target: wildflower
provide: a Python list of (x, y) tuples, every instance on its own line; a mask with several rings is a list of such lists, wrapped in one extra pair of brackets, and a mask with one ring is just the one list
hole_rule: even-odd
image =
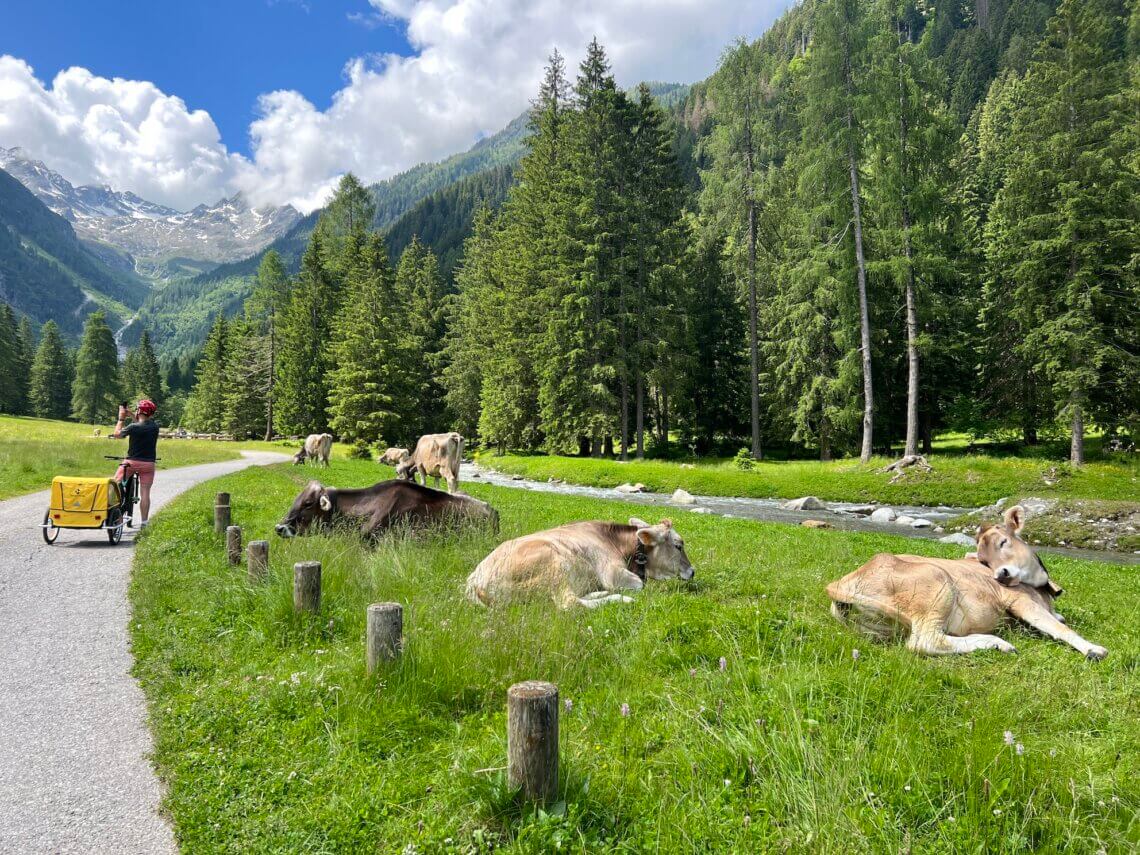
[(731, 780), (729, 779), (724, 779), (724, 786), (726, 787), (730, 787), (731, 785)]
[(993, 815), (996, 816), (1000, 816), (1002, 813), (1001, 809), (999, 809), (995, 808), (994, 810), (993, 808)]
[(853, 649), (851, 654), (853, 661), (858, 661), (861, 655), (859, 649)]
[(909, 785), (905, 785), (904, 787), (904, 791), (906, 792), (910, 792), (911, 790), (911, 786)]
[(620, 710), (622, 717), (628, 717), (630, 714), (630, 707), (628, 703), (622, 703)]
[(742, 823), (745, 828), (749, 827), (751, 822), (751, 818), (748, 814), (744, 815)]
[(719, 670), (724, 671), (727, 669), (727, 662), (726, 658), (722, 656), (719, 660)]
[(689, 672), (690, 677), (695, 677), (697, 673), (697, 669), (695, 668), (691, 668), (690, 667)]
[(1024, 755), (1024, 745), (1019, 742), (1015, 746), (1015, 751), (1018, 756)]
[(573, 701), (570, 699), (566, 699), (564, 703), (565, 711), (568, 713), (572, 711), (573, 707)]
[(949, 823), (950, 822), (954, 822), (955, 821), (955, 817), (952, 815), (951, 814), (948, 818)]
[(1051, 758), (1055, 758), (1057, 753), (1057, 749), (1053, 748), (1051, 749), (1050, 750), (1049, 755)]
[(1009, 730), (1005, 730), (1003, 736), (1005, 744), (1010, 746), (1014, 745), (1015, 739), (1014, 734)]

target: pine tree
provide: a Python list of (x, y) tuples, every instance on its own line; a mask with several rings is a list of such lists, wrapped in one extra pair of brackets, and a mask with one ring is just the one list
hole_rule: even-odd
[(65, 347), (59, 328), (52, 319), (44, 324), (30, 373), (30, 411), (37, 417), (55, 419), (66, 419), (70, 415), (71, 407), (73, 364)]
[(248, 313), (246, 317), (230, 323), (228, 328), (225, 367), (225, 382), (221, 398), (221, 429), (236, 439), (250, 439), (263, 435), (267, 416), (270, 374), (268, 347), (268, 338), (259, 334), (259, 324)]
[(24, 408), (21, 396), (21, 364), (23, 352), (14, 311), (6, 303), (0, 306), (0, 412), (18, 414)]
[(37, 344), (35, 331), (30, 320), (27, 316), (23, 316), (18, 324), (16, 340), (17, 346), (16, 409), (17, 413), (23, 415), (31, 412), (29, 399), (31, 366), (33, 362)]
[(1007, 180), (997, 194), (987, 227), (991, 267), (1006, 271), (1013, 288), (1005, 300), (1022, 336), (1017, 349), (1046, 379), (1071, 426), (1071, 464), (1084, 463), (1084, 424), (1089, 413), (1113, 422), (1121, 390), (1136, 386), (1137, 374), (1121, 335), (1134, 337), (1140, 314), (1134, 270), (1129, 267), (1137, 251), (1138, 175), (1123, 166), (1131, 155), (1123, 131), (1134, 118), (1120, 97), (1127, 79), (1123, 2), (1119, 0), (1063, 0), (1025, 77), (1025, 104), (1013, 122), (1011, 147), (1015, 152)]
[(121, 383), (124, 395), (129, 399), (134, 400), (149, 398), (161, 409), (165, 399), (161, 369), (151, 341), (149, 331), (143, 330), (138, 345), (130, 350), (124, 359), (121, 370)]
[(323, 260), (331, 280), (338, 290), (356, 259), (345, 254), (346, 244), (351, 236), (357, 248), (362, 245), (366, 234), (372, 227), (376, 212), (375, 200), (371, 192), (351, 173), (346, 173), (340, 180), (336, 190), (320, 215), (315, 232), (319, 234), (320, 241), (319, 246), (324, 253)]
[(107, 324), (104, 312), (96, 311), (87, 318), (76, 362), (71, 405), (72, 413), (77, 420), (92, 423), (111, 418), (116, 412), (116, 406), (120, 399), (118, 352), (111, 329)]
[(289, 298), (289, 283), (284, 264), (276, 250), (270, 249), (263, 256), (259, 266), (256, 282), (248, 306), (255, 315), (263, 319), (268, 361), (268, 373), (266, 395), (266, 423), (264, 437), (265, 441), (272, 439), (273, 433), (279, 320)]
[(224, 430), (226, 401), (225, 396), (229, 381), (229, 367), (231, 347), (230, 325), (223, 313), (218, 313), (205, 343), (195, 374), (195, 383), (186, 405), (185, 420), (197, 430), (209, 433), (219, 433)]
[[(276, 369), (276, 406), (274, 415), (278, 432), (287, 435), (320, 432), (327, 428), (328, 383), (332, 345), (332, 322), (337, 303), (336, 286), (323, 265), (324, 250), (320, 231), (314, 231), (301, 262), (301, 269), (289, 301), (281, 317), (279, 351)], [(351, 247), (359, 247), (355, 237), (345, 245)]]
[(332, 371), (329, 410), (331, 428), (345, 440), (375, 443), (382, 438), (410, 440), (417, 435), (412, 428), (412, 366), (408, 363), (415, 346), (401, 346), (409, 344), (404, 315), (408, 307), (397, 297), (386, 246), (378, 234), (372, 233), (357, 254), (357, 261), (347, 273), (345, 303), (335, 326), (335, 366)]
[(431, 250), (414, 237), (401, 256), (395, 275), (395, 290), (397, 303), (403, 307), (401, 329), (406, 360), (404, 371), (411, 388), (414, 413), (407, 413), (407, 425), (415, 436), (442, 431), (448, 426), (449, 418), (444, 409), (444, 392), (439, 380), (442, 371), (443, 349), (446, 315), (444, 284), (439, 272), (438, 262)]

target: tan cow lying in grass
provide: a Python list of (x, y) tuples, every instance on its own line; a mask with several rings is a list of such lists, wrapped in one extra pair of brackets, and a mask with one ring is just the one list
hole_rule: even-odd
[(642, 589), (646, 579), (692, 579), (694, 572), (680, 537), (667, 518), (655, 526), (633, 517), (627, 525), (597, 521), (579, 522), (528, 535), (503, 543), (485, 558), (468, 577), (466, 591), (469, 600), (489, 606), (513, 598), (552, 597), (561, 609), (577, 605), (593, 608), (608, 602), (632, 602), (620, 592)]
[(979, 528), (976, 551), (957, 561), (909, 555), (879, 554), (854, 572), (828, 586), (827, 592), (832, 601), (832, 613), (837, 619), (879, 639), (908, 633), (907, 646), (916, 652), (929, 655), (966, 653), (989, 648), (1013, 654), (1016, 648), (991, 632), (1013, 618), (1050, 637), (1067, 643), (1091, 660), (1104, 659), (1107, 649), (1090, 643), (1064, 624), (1063, 618), (1053, 610), (1053, 602), (1063, 591), (1049, 577), (1045, 567), (1033, 550), (1018, 536), (1023, 524), (1024, 510), (1018, 505), (1005, 512), (1003, 523)]

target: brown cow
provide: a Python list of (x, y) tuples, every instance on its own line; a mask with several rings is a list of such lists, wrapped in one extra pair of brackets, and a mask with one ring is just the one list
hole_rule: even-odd
[(619, 591), (641, 590), (646, 579), (693, 578), (694, 572), (680, 537), (667, 519), (654, 526), (634, 517), (627, 525), (596, 521), (579, 522), (531, 534), (503, 543), (485, 558), (468, 577), (466, 590), (469, 600), (486, 605), (512, 598), (549, 595), (562, 608), (578, 605), (593, 608), (608, 602), (632, 602)]
[(1104, 659), (1107, 649), (1090, 643), (1067, 626), (1052, 604), (1063, 592), (1049, 577), (1045, 567), (1033, 550), (1019, 537), (1025, 511), (1018, 505), (1005, 512), (1003, 524), (979, 528), (976, 551), (957, 561), (906, 555), (879, 554), (854, 572), (828, 586), (827, 592), (832, 601), (832, 613), (837, 619), (879, 639), (906, 634), (909, 649), (928, 655), (964, 653), (985, 649), (1016, 653), (1014, 646), (990, 633), (1011, 619), (1022, 621), (1045, 635), (1067, 643), (1091, 660)]
[(417, 474), (421, 482), (426, 486), (428, 476), (434, 479), (434, 486), (438, 489), (441, 476), (446, 481), (448, 492), (454, 493), (458, 486), (460, 460), (462, 451), (463, 437), (458, 433), (452, 432), (444, 434), (432, 434), (421, 436), (416, 445), (414, 452), (396, 467), (397, 478), (415, 482)]
[(405, 448), (395, 447), (390, 447), (380, 456), (380, 462), (387, 465), (396, 466), (402, 462), (410, 456), (409, 450)]
[(330, 433), (309, 434), (292, 460), (295, 465), (303, 463), (308, 459), (316, 459), (318, 464), (327, 467), (329, 462), (333, 438)]
[(379, 535), (396, 525), (407, 525), (415, 529), (457, 521), (488, 522), (497, 532), (499, 515), (490, 505), (463, 494), (449, 494), (405, 481), (390, 480), (362, 489), (342, 489), (327, 487), (316, 481), (310, 482), (295, 500), (287, 514), (275, 528), (276, 534), (287, 538), (307, 533), (311, 528), (347, 519), (361, 524), (361, 533), (369, 538)]

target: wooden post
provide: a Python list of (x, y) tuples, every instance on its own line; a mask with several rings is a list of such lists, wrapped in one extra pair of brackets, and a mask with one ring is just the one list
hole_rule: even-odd
[(226, 528), (226, 545), (227, 559), (231, 565), (236, 565), (240, 562), (242, 547), (242, 531), (240, 526), (231, 525)]
[(316, 561), (305, 561), (294, 564), (294, 609), (300, 611), (319, 612), (321, 597), (321, 563)]
[(559, 743), (558, 727), (559, 701), (558, 688), (552, 683), (536, 681), (525, 681), (511, 686), (508, 691), (507, 712), (508, 734), (508, 782), (511, 787), (520, 787), (525, 798), (534, 801), (547, 801), (553, 799), (557, 792), (558, 777)]
[(216, 533), (224, 533), (230, 525), (231, 521), (230, 496), (229, 492), (219, 492), (216, 496), (214, 511), (214, 529)]
[(381, 661), (397, 659), (401, 651), (403, 620), (402, 606), (397, 603), (376, 603), (368, 606), (366, 625), (366, 669), (370, 675)]
[(257, 584), (264, 581), (268, 577), (269, 543), (265, 540), (257, 540), (249, 543), (247, 550), (247, 579), (252, 584)]

